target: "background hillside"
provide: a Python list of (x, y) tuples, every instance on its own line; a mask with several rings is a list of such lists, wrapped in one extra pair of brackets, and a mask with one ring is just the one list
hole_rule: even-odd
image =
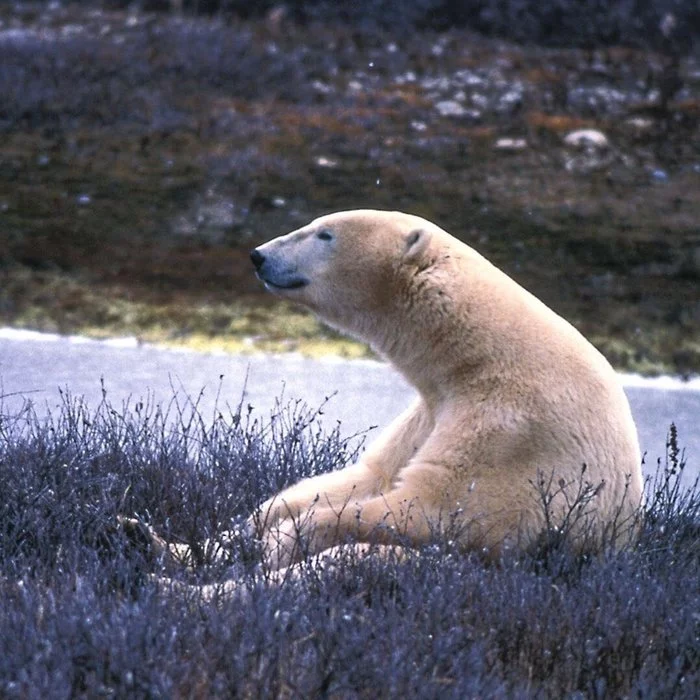
[[(247, 252), (253, 245), (329, 211), (354, 207), (398, 208), (426, 216), (473, 245), (578, 326), (621, 369), (688, 373), (700, 371), (700, 66), (697, 41), (698, 5), (692, 2), (584, 2), (460, 2), (417, 0), (398, 13), (383, 1), (254, 3), (194, 0), (173, 13), (170, 2), (2, 3), (0, 16), (0, 324), (99, 335), (133, 333), (145, 339), (193, 345), (364, 354), (366, 350), (337, 338), (301, 312), (277, 305), (265, 295), (251, 273)], [(570, 137), (582, 129), (595, 130), (590, 139)]]

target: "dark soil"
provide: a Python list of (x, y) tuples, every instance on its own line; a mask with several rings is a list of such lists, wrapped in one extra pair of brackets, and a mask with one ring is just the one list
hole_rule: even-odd
[[(251, 273), (247, 252), (254, 244), (294, 228), (325, 212), (354, 207), (396, 208), (423, 215), (473, 245), (580, 328), (621, 370), (700, 372), (700, 65), (697, 59), (616, 46), (596, 49), (529, 48), (463, 30), (389, 33), (356, 25), (295, 23), (282, 12), (244, 21), (98, 11), (74, 6), (0, 9), (0, 324), (96, 334), (134, 333), (158, 340), (238, 338), (254, 347), (274, 347), (288, 311), (267, 298)], [(599, 130), (608, 140), (607, 146), (565, 144), (566, 135), (581, 128)], [(310, 340), (319, 330), (300, 313), (291, 327)]]

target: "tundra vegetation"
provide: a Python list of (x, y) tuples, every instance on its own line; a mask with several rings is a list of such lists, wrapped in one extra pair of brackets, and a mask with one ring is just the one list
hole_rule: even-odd
[[(700, 648), (697, 643), (700, 566), (700, 489), (681, 490), (678, 479), (685, 465), (673, 430), (656, 479), (648, 485), (640, 541), (631, 548), (593, 558), (571, 554), (565, 532), (549, 532), (536, 551), (510, 555), (494, 565), (454, 551), (449, 542), (431, 545), (398, 559), (345, 557), (329, 568), (310, 566), (281, 586), (267, 581), (255, 544), (243, 533), (232, 536), (224, 563), (198, 544), (226, 530), (234, 530), (261, 500), (302, 477), (342, 466), (361, 449), (362, 436), (343, 438), (339, 429), (324, 433), (317, 411), (295, 403), (261, 417), (245, 405), (221, 407), (213, 416), (201, 416), (195, 400), (176, 395), (167, 406), (135, 401), (114, 407), (107, 398), (93, 410), (68, 395), (50, 418), (40, 422), (29, 404), (19, 416), (0, 412), (0, 692), (3, 697), (397, 697), (694, 697), (700, 680)], [(116, 526), (119, 514), (142, 519), (171, 541), (193, 545), (196, 555), (190, 570), (168, 570)], [(196, 585), (221, 583), (233, 577), (242, 582), (236, 593), (204, 600)], [(546, 485), (533, 484), (533, 496), (546, 505)], [(173, 587), (157, 583), (160, 576), (173, 576)]]

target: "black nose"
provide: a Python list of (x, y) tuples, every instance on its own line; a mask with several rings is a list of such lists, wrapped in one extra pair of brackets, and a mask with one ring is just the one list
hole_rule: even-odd
[(260, 269), (265, 260), (265, 256), (257, 249), (254, 249), (250, 255), (251, 260), (256, 268), (256, 269)]

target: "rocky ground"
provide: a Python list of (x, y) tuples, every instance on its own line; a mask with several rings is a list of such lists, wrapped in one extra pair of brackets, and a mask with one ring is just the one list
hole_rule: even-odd
[(321, 213), (351, 207), (399, 208), (428, 217), (477, 248), (574, 323), (622, 370), (700, 372), (700, 64), (697, 59), (616, 47), (593, 50), (526, 47), (461, 31), (390, 34), (331, 24), (294, 25), (282, 12), (243, 22), (91, 10), (53, 5), (51, 9), (0, 9), (0, 320), (1, 324), (97, 335), (136, 334), (146, 340), (237, 349), (291, 349), (359, 355), (367, 351), (321, 328), (305, 314), (269, 300), (252, 275), (247, 257), (251, 245), (294, 228)]

